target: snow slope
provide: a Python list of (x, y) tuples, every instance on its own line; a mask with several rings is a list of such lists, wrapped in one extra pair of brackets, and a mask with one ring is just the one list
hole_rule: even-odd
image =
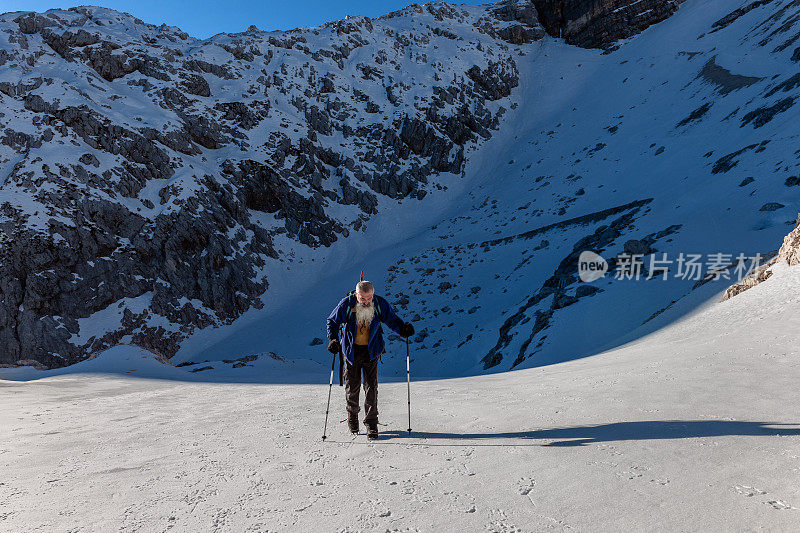
[[(412, 436), (406, 436), (406, 383), (381, 384), (380, 399), (383, 438), (373, 443), (349, 436), (342, 418), (342, 389), (336, 388), (328, 442), (321, 441), (327, 385), (280, 385), (192, 382), (197, 375), (181, 369), (163, 370), (160, 376), (133, 351), (109, 356), (108, 368), (136, 370), (128, 376), (52, 371), (53, 375), (30, 382), (0, 381), (4, 401), (0, 406), (0, 531), (368, 531), (795, 531), (800, 518), (800, 399), (796, 393), (800, 372), (797, 332), (800, 328), (800, 268), (778, 266), (770, 279), (728, 301), (721, 302), (632, 343), (593, 357), (510, 373), (412, 383)], [(323, 384), (327, 373), (320, 367), (316, 377)], [(177, 379), (173, 372), (185, 372), (186, 380)]]

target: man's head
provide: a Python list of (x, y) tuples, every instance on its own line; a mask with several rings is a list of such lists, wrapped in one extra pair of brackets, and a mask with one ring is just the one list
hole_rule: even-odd
[(365, 327), (369, 325), (374, 317), (375, 309), (372, 303), (374, 292), (374, 286), (368, 281), (361, 281), (356, 286), (355, 294), (357, 299), (355, 307), (357, 324), (361, 327)]
[(361, 281), (356, 285), (355, 292), (356, 298), (358, 303), (365, 307), (369, 307), (372, 303), (372, 301), (374, 294), (374, 287), (372, 283), (368, 281)]

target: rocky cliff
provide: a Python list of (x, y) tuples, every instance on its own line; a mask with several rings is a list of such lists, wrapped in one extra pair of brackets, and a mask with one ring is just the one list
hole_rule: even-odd
[(175, 27), (149, 25), (128, 14), (94, 7), (0, 15), (0, 290), (0, 364), (69, 365), (117, 343), (136, 343), (168, 359), (194, 330), (227, 324), (268, 300), (268, 269), (285, 260), (291, 246), (322, 247), (362, 230), (386, 202), (413, 202), (442, 189), (439, 176), (461, 174), (465, 160), (500, 126), (503, 115), (514, 111), (510, 96), (519, 89), (518, 64), (545, 34), (563, 26), (568, 41), (585, 46), (602, 46), (633, 31), (620, 22), (640, 8), (615, 3), (507, 1), (474, 7), (436, 3), (412, 6), (376, 19), (353, 17), (314, 28), (277, 32), (247, 31), (198, 41)]
[(538, 12), (540, 20), (550, 35), (564, 38), (567, 43), (589, 48), (607, 48), (618, 40), (633, 36), (650, 26), (667, 18), (673, 14), (684, 0), (533, 0)]

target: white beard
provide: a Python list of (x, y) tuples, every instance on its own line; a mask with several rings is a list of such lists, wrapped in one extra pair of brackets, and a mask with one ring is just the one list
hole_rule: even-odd
[(356, 315), (356, 322), (358, 326), (369, 326), (374, 317), (375, 311), (374, 303), (369, 305), (370, 306), (365, 306), (360, 303), (356, 303), (355, 309)]

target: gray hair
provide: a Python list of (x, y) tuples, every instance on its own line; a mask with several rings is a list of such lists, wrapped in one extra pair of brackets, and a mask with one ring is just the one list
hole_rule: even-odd
[(356, 293), (363, 294), (373, 292), (374, 294), (374, 288), (373, 284), (369, 281), (361, 281), (357, 284), (355, 289)]

